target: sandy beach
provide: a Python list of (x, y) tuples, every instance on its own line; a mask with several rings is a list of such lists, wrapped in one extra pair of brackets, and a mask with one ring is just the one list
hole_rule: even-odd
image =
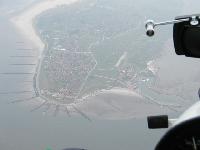
[(20, 14), (11, 18), (11, 21), (16, 27), (23, 35), (24, 36), (34, 44), (40, 52), (43, 50), (45, 45), (37, 34), (33, 24), (34, 24), (34, 20), (37, 16), (46, 11), (50, 9), (52, 9), (62, 5), (69, 5), (78, 1), (79, 0), (43, 0), (40, 2), (35, 4), (31, 7)]

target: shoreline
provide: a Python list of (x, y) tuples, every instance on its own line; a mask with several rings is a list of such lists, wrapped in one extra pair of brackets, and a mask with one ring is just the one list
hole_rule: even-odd
[[(41, 63), (42, 63), (43, 55), (48, 44), (43, 41), (42, 40), (38, 34), (38, 32), (35, 26), (35, 18), (40, 15), (44, 12), (50, 9), (53, 9), (60, 6), (65, 5), (69, 5), (79, 1), (79, 0), (44, 0), (38, 3), (34, 3), (29, 9), (24, 9), (26, 10), (16, 16), (12, 17), (10, 20), (14, 25), (21, 34), (22, 32), (22, 36), (25, 36), (33, 45), (37, 47), (39, 54), (38, 56), (37, 65), (33, 80), (33, 87), (35, 91), (36, 95), (36, 96), (40, 97), (41, 96), (40, 91), (38, 85), (38, 77), (40, 73)], [(100, 93), (103, 94), (110, 93), (129, 96), (134, 96), (143, 97), (138, 93), (125, 88), (115, 88), (108, 90), (102, 89)], [(84, 96), (83, 99), (85, 99)]]
[(10, 20), (15, 26), (22, 34), (24, 36), (34, 44), (37, 48), (41, 54), (45, 47), (45, 43), (42, 40), (38, 35), (34, 25), (34, 22), (35, 18), (44, 12), (48, 10), (53, 9), (60, 6), (65, 5), (69, 5), (79, 1), (80, 0), (44, 0), (42, 1), (34, 4), (28, 9), (27, 9), (18, 15), (11, 18)]
[[(42, 63), (43, 55), (48, 44), (46, 43), (41, 39), (35, 26), (35, 21), (36, 17), (40, 15), (46, 11), (50, 10), (63, 5), (69, 5), (79, 1), (80, 0), (43, 0), (43, 1), (36, 3), (33, 4), (33, 6), (28, 6), (31, 8), (25, 10), (19, 14), (11, 18), (10, 21), (15, 27), (22, 35), (22, 36), (26, 37), (28, 41), (29, 41), (36, 47), (39, 54), (38, 55), (37, 64), (33, 78), (33, 86), (35, 93), (36, 97), (41, 97), (41, 96), (38, 84), (38, 77), (40, 73), (41, 63)], [(42, 99), (44, 99), (45, 100), (43, 96)]]
[[(87, 114), (92, 113), (86, 109), (82, 112), (80, 110), (84, 109), (84, 106), (88, 108), (91, 106), (92, 108), (94, 101), (91, 101), (91, 99), (98, 99), (98, 96), (107, 95), (111, 94), (114, 95), (131, 97), (131, 99), (127, 102), (134, 106), (137, 104), (134, 103), (142, 102), (136, 106), (141, 106), (145, 104), (146, 108), (150, 107), (155, 108), (165, 106), (152, 100), (148, 101), (144, 100), (147, 99), (141, 93), (136, 90), (131, 90), (127, 88), (115, 87), (110, 88), (112, 89), (101, 89), (99, 93), (95, 93), (98, 95), (86, 95), (82, 97), (76, 101), (70, 104), (60, 104), (55, 100), (54, 102), (50, 102), (50, 101), (47, 97), (42, 95), (40, 91), (39, 82), (40, 69), (42, 64), (45, 52), (48, 50), (48, 44), (40, 38), (39, 32), (35, 25), (35, 21), (36, 17), (40, 15), (47, 10), (52, 9), (58, 7), (62, 5), (69, 5), (79, 1), (79, 0), (44, 0), (35, 4), (31, 7), (15, 17), (11, 18), (11, 23), (13, 23), (18, 31), (22, 33), (22, 36), (26, 37), (33, 45), (37, 47), (38, 55), (37, 61), (37, 65), (34, 73), (33, 82), (33, 86), (35, 93), (36, 97), (40, 98), (43, 102), (41, 106), (47, 103), (51, 103), (56, 106), (62, 106), (66, 109), (73, 113), (74, 109), (79, 114), (83, 115), (87, 119)], [(120, 114), (120, 109), (124, 109), (124, 116), (128, 115), (131, 119), (135, 112), (127, 111), (126, 108), (128, 109), (129, 105), (123, 104), (125, 105), (121, 106), (123, 101), (119, 100), (113, 102), (108, 100), (104, 102), (98, 103), (93, 105), (98, 109), (104, 110), (104, 106), (107, 105), (105, 109), (109, 108), (113, 108), (111, 111), (114, 109), (114, 113)], [(119, 59), (116, 65), (116, 67), (120, 66), (121, 61), (126, 57), (127, 53), (125, 52)], [(155, 70), (153, 63), (149, 63), (149, 70), (153, 72)], [(101, 105), (101, 107), (96, 105)], [(83, 112), (86, 112), (86, 115), (84, 113)], [(137, 111), (140, 112), (140, 110)]]

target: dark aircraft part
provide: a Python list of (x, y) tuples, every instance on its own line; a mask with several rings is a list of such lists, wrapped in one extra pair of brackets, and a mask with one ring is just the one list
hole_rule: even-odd
[[(157, 26), (160, 25), (174, 24), (173, 29), (173, 36), (175, 51), (177, 55), (184, 55), (188, 57), (200, 58), (200, 14), (192, 14), (194, 15), (180, 16), (175, 18), (175, 20), (171, 21), (162, 22), (158, 23), (154, 23), (153, 21), (147, 21), (146, 26), (145, 24), (146, 30), (146, 34), (149, 36), (154, 36), (148, 33)], [(193, 118), (181, 123), (177, 124), (170, 129), (160, 141), (157, 145), (155, 149), (158, 150), (193, 150), (191, 149), (195, 150), (200, 149), (200, 129), (199, 131), (200, 123), (200, 117), (196, 117), (198, 118)], [(148, 122), (148, 127), (151, 129), (164, 128), (168, 128), (169, 125), (168, 120), (168, 116), (152, 116), (154, 117), (149, 117), (147, 118)], [(199, 97), (200, 99), (200, 88), (198, 92)]]
[(200, 100), (200, 89), (199, 87), (198, 94)]
[(146, 32), (147, 36), (151, 37), (152, 36), (154, 35), (154, 30), (155, 24), (153, 20), (148, 20), (145, 26), (145, 27), (147, 31)]
[(199, 128), (200, 124), (200, 117), (196, 117), (198, 118), (193, 118), (185, 121), (181, 123), (176, 125), (167, 131), (167, 132), (161, 139), (157, 145), (155, 149), (156, 150), (199, 150), (200, 148), (200, 142), (199, 144), (200, 138), (200, 132)]
[(174, 24), (173, 31), (173, 35), (175, 51), (177, 55), (184, 55), (188, 57), (193, 57), (200, 58), (200, 23), (199, 25), (200, 20), (199, 18), (200, 14), (196, 15), (195, 15), (176, 17), (175, 19), (177, 20), (182, 19), (189, 18), (189, 21), (186, 21)]
[(168, 128), (168, 124), (169, 126), (168, 121), (168, 116), (166, 115), (162, 115), (160, 116), (151, 116), (147, 117), (148, 124), (148, 128), (151, 129), (166, 128)]
[(194, 15), (180, 16), (175, 18), (174, 20), (170, 21), (160, 22), (156, 23), (152, 20), (148, 20), (145, 25), (146, 31), (147, 36), (153, 36), (154, 34), (154, 28), (158, 26), (163, 25), (174, 24), (173, 31), (173, 36), (175, 51), (177, 55), (184, 55), (188, 57), (200, 58), (200, 14), (192, 14)]

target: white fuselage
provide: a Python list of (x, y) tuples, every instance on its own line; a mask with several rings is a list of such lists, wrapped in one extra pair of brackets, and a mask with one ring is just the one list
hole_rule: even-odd
[(193, 118), (200, 117), (200, 101), (198, 102), (197, 102), (194, 104), (189, 108), (175, 121), (174, 121), (172, 126), (179, 124), (185, 121)]

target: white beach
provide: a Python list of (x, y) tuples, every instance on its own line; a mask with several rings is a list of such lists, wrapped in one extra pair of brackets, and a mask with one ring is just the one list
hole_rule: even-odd
[(32, 44), (38, 48), (40, 52), (43, 50), (45, 45), (38, 35), (34, 27), (34, 20), (37, 16), (46, 11), (50, 9), (52, 9), (62, 5), (69, 5), (78, 1), (79, 0), (44, 0), (40, 2), (35, 4), (31, 7), (20, 14), (12, 18), (11, 17), (11, 21), (22, 34), (24, 36), (29, 40), (30, 40)]

